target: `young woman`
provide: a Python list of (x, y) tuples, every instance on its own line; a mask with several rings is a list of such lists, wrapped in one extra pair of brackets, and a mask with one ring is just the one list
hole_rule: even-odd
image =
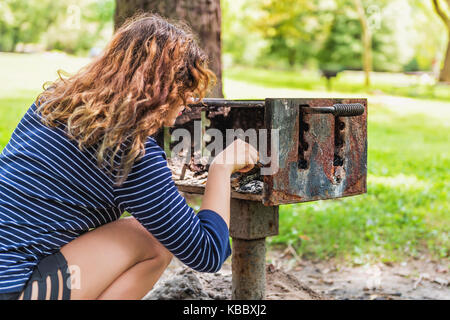
[[(152, 137), (161, 127), (173, 125), (176, 118), (193, 98), (203, 99), (216, 77), (207, 67), (207, 58), (197, 44), (191, 31), (184, 24), (172, 23), (157, 15), (142, 15), (128, 21), (116, 32), (103, 54), (68, 79), (60, 78), (38, 96), (21, 120), (0, 156), (0, 299), (141, 299), (154, 285), (174, 256), (193, 269), (203, 272), (217, 272), (231, 252), (229, 243), (230, 175), (233, 171), (250, 169), (257, 161), (257, 151), (241, 140), (237, 140), (216, 157), (210, 166), (205, 193), (199, 213), (195, 214), (175, 187), (165, 154)], [(119, 219), (124, 211), (130, 212), (131, 217)]]

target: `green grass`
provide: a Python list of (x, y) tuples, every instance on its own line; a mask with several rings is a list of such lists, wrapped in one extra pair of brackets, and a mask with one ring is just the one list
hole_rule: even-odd
[(69, 56), (58, 53), (30, 54), (20, 54), (0, 53), (0, 69), (2, 73), (0, 80), (0, 150), (4, 148), (20, 119), (42, 90), (42, 85), (47, 81), (54, 81), (57, 77), (57, 70), (62, 69), (68, 72), (74, 72), (89, 61), (89, 59)]
[[(258, 69), (246, 67), (234, 67), (224, 71), (224, 76), (230, 79), (248, 82), (274, 88), (285, 88), (321, 91), (327, 90), (327, 84), (325, 79), (321, 77), (319, 72), (313, 71), (287, 71), (264, 69)], [(426, 76), (420, 77), (416, 75), (397, 74), (389, 73), (377, 73), (373, 72), (371, 78), (371, 92), (380, 94), (381, 93), (415, 98), (432, 99), (446, 101), (450, 101), (450, 86), (441, 84), (435, 85), (429, 84), (428, 80)], [(332, 79), (332, 90), (347, 93), (365, 93), (364, 81), (362, 72), (356, 72), (346, 71), (341, 73), (334, 79)]]
[[(333, 257), (360, 263), (369, 260), (386, 260), (393, 261), (425, 252), (436, 258), (449, 258), (449, 242), (450, 210), (449, 206), (450, 174), (449, 140), (450, 106), (448, 100), (450, 93), (440, 93), (431, 100), (414, 99), (415, 107), (406, 99), (392, 102), (390, 97), (361, 93), (369, 98), (368, 149), (368, 194), (346, 198), (291, 205), (280, 206), (280, 235), (268, 239), (271, 246), (292, 245), (300, 255), (311, 258), (326, 258)], [(0, 54), (0, 68), (6, 76), (0, 77), (0, 150), (5, 146), (20, 119), (40, 91), (43, 82), (56, 79), (56, 70), (60, 68), (73, 72), (89, 60), (62, 55), (38, 55)], [(225, 72), (224, 91), (228, 98), (262, 98), (277, 95), (303, 97), (342, 95), (339, 91), (324, 93), (317, 79), (310, 81), (297, 73), (254, 70), (247, 72), (232, 69)], [(384, 81), (386, 87), (399, 83), (403, 76), (389, 75)], [(238, 82), (236, 79), (253, 83)], [(396, 83), (389, 83), (388, 78)]]

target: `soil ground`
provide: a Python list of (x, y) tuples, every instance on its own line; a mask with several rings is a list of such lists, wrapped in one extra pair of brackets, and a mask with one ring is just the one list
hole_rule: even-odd
[[(301, 300), (334, 299), (340, 300), (347, 299), (370, 300), (386, 299), (393, 300), (441, 299), (446, 300), (450, 299), (450, 283), (449, 262), (434, 261), (426, 257), (395, 263), (380, 263), (369, 265), (349, 266), (341, 265), (332, 261), (313, 261), (296, 259), (288, 253), (280, 251), (271, 251), (266, 256), (272, 263), (267, 265), (266, 271), (266, 300)], [(218, 273), (200, 273), (184, 267), (179, 260), (174, 259), (153, 289), (144, 299), (212, 300), (226, 300), (231, 299), (231, 259), (229, 258)]]

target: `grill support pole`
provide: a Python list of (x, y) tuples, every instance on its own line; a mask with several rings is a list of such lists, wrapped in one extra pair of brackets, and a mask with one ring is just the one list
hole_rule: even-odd
[(278, 234), (278, 206), (265, 206), (260, 202), (231, 198), (230, 234), (232, 239), (232, 300), (260, 300), (265, 299), (265, 291), (266, 279), (265, 264), (266, 246), (265, 237)]
[(232, 263), (232, 300), (261, 300), (265, 299), (266, 274), (265, 269), (265, 261), (266, 247), (265, 238), (252, 240), (244, 240), (236, 238), (233, 238), (232, 245), (233, 250)]

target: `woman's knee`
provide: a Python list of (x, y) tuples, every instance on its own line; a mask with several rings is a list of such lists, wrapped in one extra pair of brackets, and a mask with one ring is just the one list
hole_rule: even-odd
[(173, 254), (166, 249), (164, 248), (165, 250), (160, 252), (159, 255), (159, 259), (162, 266), (162, 267), (166, 268), (171, 262), (173, 258)]
[(158, 245), (153, 248), (153, 254), (151, 258), (148, 260), (153, 260), (156, 265), (159, 269), (166, 269), (172, 260), (173, 256), (173, 254), (169, 251), (162, 245), (159, 242)]

